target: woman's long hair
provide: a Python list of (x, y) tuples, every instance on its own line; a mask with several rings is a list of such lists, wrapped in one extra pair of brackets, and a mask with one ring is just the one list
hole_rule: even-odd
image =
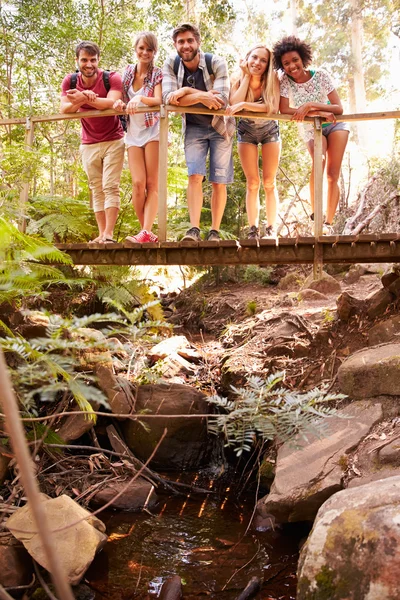
[[(246, 62), (254, 50), (262, 48), (266, 50), (268, 54), (268, 64), (261, 78), (261, 94), (263, 101), (267, 106), (267, 113), (269, 114), (273, 113), (276, 99), (275, 96), (276, 91), (275, 82), (275, 74), (273, 66), (273, 59), (271, 50), (263, 44), (257, 44), (248, 51), (245, 58)], [(243, 77), (243, 73), (241, 70), (234, 79), (233, 85), (239, 87)], [(254, 102), (254, 95), (249, 85), (245, 100), (248, 102)]]
[[(152, 50), (157, 54), (158, 46), (158, 42), (156, 36), (151, 32), (145, 31), (139, 33), (136, 37), (134, 44), (135, 52), (138, 45), (142, 39), (148, 46)], [(148, 71), (150, 74), (154, 67), (154, 61), (149, 62)]]

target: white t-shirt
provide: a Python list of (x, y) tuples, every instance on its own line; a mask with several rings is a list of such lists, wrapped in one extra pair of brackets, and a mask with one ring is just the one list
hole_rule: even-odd
[[(326, 71), (322, 69), (308, 71), (312, 75), (311, 79), (303, 83), (297, 83), (285, 73), (280, 76), (280, 95), (285, 98), (289, 98), (289, 106), (293, 108), (297, 108), (308, 102), (316, 102), (329, 104), (329, 100), (328, 96), (335, 88), (333, 81)], [(313, 139), (313, 123), (303, 122), (305, 123), (298, 123), (299, 129), (302, 136), (306, 142)]]

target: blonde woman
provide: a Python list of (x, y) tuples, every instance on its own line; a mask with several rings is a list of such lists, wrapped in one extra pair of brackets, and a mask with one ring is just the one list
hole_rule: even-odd
[(134, 46), (138, 64), (133, 65), (129, 64), (125, 69), (122, 80), (123, 94), (123, 99), (115, 102), (114, 109), (125, 110), (128, 115), (128, 123), (125, 141), (128, 153), (128, 161), (132, 179), (132, 202), (141, 226), (140, 232), (135, 235), (128, 236), (126, 240), (139, 243), (154, 242), (159, 239), (152, 231), (153, 224), (157, 214), (158, 204), (158, 165), (159, 143), (159, 113), (138, 113), (137, 108), (157, 106), (162, 103), (162, 92), (161, 88), (162, 72), (160, 68), (154, 66), (154, 59), (158, 48), (157, 37), (152, 32), (141, 32), (136, 38)]
[[(262, 179), (265, 192), (267, 223), (266, 236), (275, 237), (277, 205), (278, 200), (275, 179), (280, 157), (280, 138), (278, 122), (273, 120), (244, 118), (238, 120), (238, 152), (246, 179), (246, 208), (250, 228), (248, 238), (259, 239), (259, 190), (260, 184), (259, 165), (259, 153), (258, 146), (261, 145), (262, 165)], [(276, 114), (279, 109), (279, 80), (274, 70), (271, 51), (265, 46), (260, 44), (253, 47), (246, 55), (245, 59), (240, 62), (240, 71), (232, 80), (230, 96), (230, 106), (227, 111), (231, 116), (241, 111), (264, 112), (270, 114)]]

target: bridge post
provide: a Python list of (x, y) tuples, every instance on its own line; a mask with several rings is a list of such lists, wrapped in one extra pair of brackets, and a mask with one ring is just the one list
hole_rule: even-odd
[(158, 233), (159, 241), (166, 241), (167, 235), (167, 181), (168, 159), (168, 127), (169, 125), (168, 112), (164, 105), (160, 105), (160, 129), (159, 152), (159, 168), (158, 213)]
[(318, 241), (318, 237), (322, 235), (323, 219), (323, 205), (322, 180), (323, 176), (322, 161), (322, 134), (321, 119), (315, 116), (314, 123), (314, 234), (315, 238), (313, 272), (314, 279), (318, 279), (322, 276), (323, 264), (323, 247)]
[[(20, 194), (20, 208), (22, 213), (20, 218), (18, 227), (21, 232), (26, 232), (26, 221), (25, 214), (28, 201), (30, 184), (30, 179), (23, 184)], [(34, 124), (29, 117), (27, 117), (25, 127), (25, 151), (28, 151), (32, 149), (34, 137)]]

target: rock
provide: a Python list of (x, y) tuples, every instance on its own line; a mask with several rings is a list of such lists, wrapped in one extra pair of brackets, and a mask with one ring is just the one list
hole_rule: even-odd
[(191, 375), (195, 374), (195, 368), (192, 363), (191, 363), (175, 352), (174, 352), (162, 360), (158, 361), (157, 366), (159, 370), (162, 375), (163, 379), (169, 379), (175, 377), (180, 373)]
[(393, 272), (388, 272), (390, 273), (386, 273), (382, 276), (381, 280), (383, 287), (390, 289), (390, 285), (399, 279), (399, 275), (397, 273)]
[[(147, 426), (148, 430), (134, 420), (123, 422), (123, 428), (126, 442), (133, 454), (143, 461), (147, 460), (156, 446), (166, 428), (168, 432), (151, 463), (154, 468), (169, 470), (194, 469), (208, 460), (212, 446), (216, 442), (216, 438), (208, 435), (206, 418), (161, 418), (143, 419)], [(151, 414), (168, 415), (204, 414), (210, 413), (210, 406), (204, 394), (187, 385), (173, 384), (155, 384), (138, 387), (135, 409), (137, 413), (146, 411)]]
[[(70, 584), (75, 585), (79, 583), (94, 557), (97, 551), (101, 549), (108, 539), (105, 533), (105, 526), (100, 520), (93, 516), (68, 496), (62, 495), (53, 499), (41, 493), (43, 505), (49, 527), (52, 531), (57, 553), (61, 561)], [(37, 529), (28, 504), (18, 510), (6, 521), (6, 526), (16, 538), (22, 542), (32, 558), (49, 571), (49, 565), (38, 533), (23, 533), (33, 531)], [(57, 530), (82, 519), (82, 517), (88, 517), (87, 519), (79, 522), (73, 527), (57, 532)]]
[(281, 446), (277, 454), (276, 475), (270, 493), (259, 502), (264, 504), (266, 512), (274, 515), (279, 522), (290, 522), (308, 520), (313, 520), (319, 508), (327, 498), (342, 488), (343, 469), (340, 462), (342, 457), (357, 446), (360, 441), (367, 435), (373, 425), (382, 419), (382, 409), (380, 404), (371, 404), (364, 402), (356, 402), (338, 412), (338, 417), (328, 418), (328, 434), (322, 439), (310, 436), (307, 443), (299, 436)]
[(388, 287), (389, 292), (392, 293), (397, 299), (400, 295), (400, 278), (398, 275), (397, 277)]
[(115, 375), (113, 370), (112, 361), (105, 363), (101, 363), (95, 364), (93, 368), (95, 376), (97, 377), (99, 387), (107, 397), (111, 411), (115, 414), (131, 414), (134, 403), (136, 388), (126, 379)]
[(344, 292), (337, 298), (337, 315), (339, 319), (346, 322), (353, 316), (356, 314), (361, 314), (364, 310), (365, 304), (364, 300), (360, 300), (352, 296), (346, 292)]
[[(41, 338), (48, 337), (47, 327), (49, 326), (50, 317), (39, 311), (27, 311), (26, 315), (23, 310), (20, 314), (23, 320), (18, 326), (17, 329), (19, 334), (26, 339)], [(16, 315), (14, 315), (15, 320)]]
[(8, 471), (8, 466), (11, 459), (7, 456), (0, 454), (0, 485), (3, 483), (6, 478)]
[(341, 291), (341, 287), (339, 282), (333, 277), (327, 273), (323, 272), (321, 278), (314, 280), (313, 278), (313, 274), (310, 274), (305, 281), (301, 289), (312, 289), (317, 291), (323, 294), (328, 295), (339, 294)]
[(32, 581), (33, 573), (33, 564), (30, 556), (22, 544), (17, 543), (12, 539), (11, 543), (6, 545), (2, 544), (0, 546), (0, 585), (6, 588), (14, 588), (20, 586), (28, 585)]
[(368, 342), (370, 346), (374, 346), (380, 344), (387, 343), (391, 341), (396, 341), (396, 338), (400, 343), (400, 316), (395, 316), (383, 321), (379, 322), (370, 329), (368, 333)]
[(260, 590), (261, 589), (262, 581), (259, 577), (253, 576), (245, 588), (235, 600), (249, 600), (255, 597)]
[(369, 398), (381, 395), (390, 395), (395, 396), (399, 395), (400, 389), (400, 344), (391, 343), (358, 351), (347, 359), (338, 369), (338, 381), (342, 392), (353, 398)]
[(356, 283), (359, 280), (361, 276), (365, 274), (367, 271), (364, 265), (356, 264), (357, 265), (352, 265), (347, 273), (345, 274), (344, 279), (349, 285)]
[(393, 265), (389, 263), (367, 263), (364, 265), (367, 273), (376, 274), (382, 277), (383, 274), (392, 270)]
[(324, 294), (320, 292), (313, 289), (303, 289), (303, 290), (299, 292), (299, 299), (301, 300), (314, 301), (323, 301), (328, 300), (328, 297)]
[[(93, 428), (95, 421), (91, 419), (86, 415), (82, 413), (65, 417), (62, 421), (60, 426), (55, 429), (57, 434), (62, 438), (65, 443), (78, 439)], [(75, 411), (79, 410), (79, 408), (75, 403), (71, 408)]]
[(182, 586), (181, 579), (177, 574), (167, 579), (164, 583), (161, 590), (159, 598), (161, 600), (180, 600), (182, 597)]
[(383, 464), (390, 464), (400, 466), (400, 439), (396, 439), (379, 450), (378, 454), (379, 460)]
[(111, 508), (113, 509), (129, 511), (139, 511), (145, 506), (152, 508), (157, 504), (158, 498), (154, 491), (154, 486), (143, 478), (139, 477), (131, 482), (128, 488), (117, 498), (116, 496), (127, 486), (127, 481), (117, 481), (104, 485), (92, 498), (92, 503), (97, 506), (102, 506), (108, 503), (110, 500), (115, 499)]
[(177, 351), (178, 355), (187, 360), (191, 362), (198, 363), (200, 362), (202, 357), (200, 353), (195, 349), (189, 348), (184, 348), (186, 349), (181, 349)]
[(396, 600), (399, 596), (400, 546), (400, 475), (352, 489), (343, 490), (334, 495), (320, 508), (311, 533), (301, 552), (298, 571), (297, 600)]
[(149, 351), (148, 356), (153, 362), (163, 359), (170, 355), (171, 353), (175, 353), (182, 349), (186, 348), (190, 348), (190, 344), (185, 336), (173, 336), (166, 339), (156, 345)]
[(279, 281), (278, 288), (282, 290), (298, 290), (302, 282), (302, 278), (300, 277), (298, 273), (290, 272), (292, 273), (288, 273)]
[(394, 296), (385, 288), (371, 293), (365, 300), (367, 314), (370, 319), (375, 319), (375, 318), (384, 314), (387, 308), (394, 300)]

